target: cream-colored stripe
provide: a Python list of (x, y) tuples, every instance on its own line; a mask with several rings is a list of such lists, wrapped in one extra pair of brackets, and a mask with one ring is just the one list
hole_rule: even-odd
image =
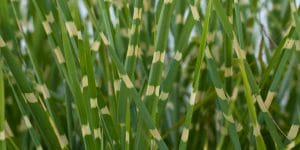
[(153, 55), (153, 58), (152, 63), (155, 63), (159, 61), (160, 59), (160, 52), (159, 51), (155, 51)]
[[(5, 134), (6, 138), (9, 138), (14, 136), (12, 131), (6, 119), (5, 121)], [(22, 121), (23, 123), (25, 122), (23, 121)]]
[(47, 21), (43, 21), (42, 24), (45, 31), (47, 35), (51, 34), (52, 32), (51, 28), (48, 22)]
[(255, 95), (250, 96), (252, 97), (252, 101), (254, 105), (255, 104), (257, 100), (255, 96)]
[(24, 115), (26, 116), (23, 116), (23, 118), (26, 128), (28, 129), (32, 128), (32, 125), (30, 121), (28, 116)]
[(38, 101), (38, 100), (34, 94), (35, 93), (25, 93), (24, 95), (27, 101), (27, 102), (32, 103), (37, 103)]
[(98, 41), (94, 41), (91, 46), (91, 50), (96, 51), (98, 51), (100, 46), (100, 42)]
[(233, 24), (233, 16), (231, 15), (229, 16), (228, 17), (229, 23), (232, 24)]
[(238, 53), (239, 52), (238, 54), (240, 58), (245, 59), (246, 59), (246, 54), (245, 50), (239, 49)]
[(162, 139), (160, 134), (158, 130), (156, 128), (154, 129), (150, 129), (150, 132), (154, 139), (159, 140), (161, 140)]
[(85, 75), (82, 77), (81, 86), (82, 84), (82, 88), (88, 87), (88, 77), (89, 76)]
[(97, 139), (97, 138), (101, 139), (101, 132), (100, 128), (96, 128), (98, 129), (94, 129), (94, 138)]
[(292, 48), (295, 41), (295, 40), (288, 38), (290, 39), (287, 39), (284, 45), (284, 48), (287, 49), (291, 49)]
[(52, 23), (55, 21), (54, 18), (52, 11), (51, 10), (47, 16), (46, 14), (46, 18), (47, 22)]
[(180, 24), (183, 23), (183, 18), (181, 14), (177, 14), (176, 17), (176, 24)]
[(225, 67), (224, 74), (225, 77), (231, 77), (233, 74), (233, 68), (231, 67)]
[(234, 36), (233, 45), (234, 48), (238, 56), (238, 58), (243, 59), (247, 58), (246, 57), (246, 54), (244, 50), (241, 49), (238, 41), (236, 37), (237, 36)]
[(160, 94), (159, 99), (164, 101), (167, 100), (167, 99), (169, 95), (169, 93), (166, 93), (162, 91)]
[(65, 60), (63, 55), (59, 47), (58, 47), (54, 49), (54, 51), (58, 61), (60, 64), (65, 63)]
[(171, 110), (175, 110), (173, 109), (175, 108), (173, 103), (170, 101), (166, 103), (168, 104), (165, 106)]
[(135, 47), (135, 52), (134, 52), (136, 57), (141, 57), (142, 53), (141, 49), (137, 44)]
[(221, 100), (226, 100), (227, 99), (226, 96), (225, 92), (223, 88), (215, 88), (217, 95)]
[(164, 0), (164, 4), (171, 4), (173, 1), (174, 0)]
[(178, 51), (177, 50), (174, 56), (174, 58), (176, 61), (180, 61), (182, 57), (182, 53)]
[(191, 4), (190, 8), (191, 8), (192, 15), (194, 19), (194, 20), (199, 21), (200, 19), (200, 15), (199, 14), (196, 6), (192, 6)]
[(138, 16), (139, 14), (139, 19), (142, 19), (142, 8), (140, 8), (139, 11)]
[(224, 112), (223, 115), (225, 119), (226, 120), (231, 123), (234, 123), (234, 120), (232, 115), (230, 114), (226, 115)]
[(63, 148), (64, 142), (60, 140), (63, 140), (60, 138), (61, 136), (58, 131), (58, 129), (57, 129), (53, 119), (49, 116), (48, 115), (48, 119), (52, 128), (53, 128), (55, 134), (58, 139), (59, 143), (61, 147), (62, 148)]
[(120, 91), (120, 80), (114, 80), (114, 88), (115, 92)]
[(44, 103), (42, 102), (40, 103), (45, 112), (47, 112), (47, 109)]
[(91, 130), (89, 124), (85, 125), (82, 125), (81, 129), (82, 133), (83, 138), (84, 137), (88, 135), (91, 135)]
[(165, 53), (165, 51), (164, 51), (160, 53), (160, 62), (163, 63), (164, 63)]
[(74, 22), (73, 21), (69, 21), (65, 23), (66, 28), (68, 33), (70, 37), (77, 36), (77, 28)]
[(80, 30), (78, 31), (77, 32), (77, 36), (79, 40), (83, 40), (82, 34)]
[(36, 148), (36, 150), (43, 150), (42, 146), (40, 145), (39, 144)]
[(159, 61), (163, 63), (164, 62), (165, 52), (155, 51), (153, 55), (153, 58), (152, 63), (154, 63), (159, 62)]
[(276, 92), (270, 91), (269, 90), (266, 98), (266, 99), (264, 103), (266, 107), (267, 111), (268, 110), (272, 102), (272, 101), (276, 94)]
[(68, 144), (68, 140), (66, 136), (67, 135), (61, 135), (60, 137), (59, 135), (59, 140), (62, 148), (65, 148), (69, 143)]
[(181, 139), (183, 142), (187, 142), (188, 140), (189, 134), (189, 130), (188, 129), (184, 127), (182, 133)]
[(130, 29), (129, 30), (129, 36), (133, 35), (135, 33), (136, 25), (132, 25)]
[(196, 98), (196, 92), (192, 92), (190, 98), (189, 104), (192, 106), (195, 104)]
[(127, 57), (132, 56), (133, 56), (134, 52), (134, 46), (133, 45), (129, 45), (127, 51)]
[(119, 18), (115, 18), (115, 24), (118, 25), (120, 24)]
[(50, 95), (47, 87), (44, 83), (43, 85), (38, 84), (36, 87), (36, 90), (41, 93), (42, 93), (42, 94), (44, 98), (45, 99), (49, 99), (50, 97)]
[(113, 92), (112, 85), (111, 83), (108, 83), (108, 95), (111, 96), (112, 96)]
[(155, 94), (158, 98), (160, 90), (160, 86), (156, 86), (155, 89)]
[(207, 37), (207, 43), (212, 43), (214, 41), (215, 37), (215, 32), (208, 32)]
[(3, 130), (4, 131), (0, 131), (0, 141), (4, 141), (5, 139), (5, 131)]
[(205, 55), (208, 59), (212, 59), (212, 55), (207, 46), (205, 50)]
[(128, 136), (130, 136), (128, 131), (126, 131), (126, 139), (125, 137), (126, 143), (129, 143), (130, 137)]
[(243, 128), (243, 126), (239, 123), (236, 122), (235, 124), (237, 132), (240, 132)]
[(296, 145), (295, 141), (293, 141), (287, 145), (287, 150), (292, 150)]
[(236, 85), (233, 90), (232, 94), (230, 98), (231, 100), (236, 101), (238, 96), (239, 90), (239, 89)]
[(122, 75), (121, 77), (125, 84), (127, 88), (134, 88), (134, 86), (130, 79), (128, 75)]
[(148, 96), (153, 95), (153, 94), (155, 90), (155, 86), (149, 85), (148, 86), (146, 92), (146, 96)]
[(141, 19), (142, 17), (142, 8), (136, 8), (135, 6), (134, 11), (133, 17), (134, 21), (136, 19)]
[(110, 112), (107, 106), (104, 107), (100, 109), (102, 110), (100, 110), (103, 116), (104, 115), (110, 115)]
[(149, 142), (149, 149), (152, 149), (150, 150), (157, 148), (156, 141), (153, 139), (152, 138)]
[(260, 108), (262, 112), (267, 112), (268, 111), (265, 105), (261, 96), (262, 95), (258, 95), (256, 96), (255, 97), (256, 101), (257, 101)]
[(0, 48), (5, 47), (6, 47), (6, 44), (1, 36), (0, 37)]
[(289, 140), (293, 140), (297, 135), (299, 130), (299, 125), (293, 124), (290, 129), (288, 133), (287, 137)]
[(246, 49), (249, 54), (254, 55), (255, 55), (254, 50), (255, 49), (251, 46), (247, 46)]
[(292, 13), (296, 13), (297, 11), (297, 10), (296, 6), (294, 2), (291, 2), (290, 5)]
[(260, 134), (260, 128), (259, 124), (255, 124), (253, 128), (253, 132), (254, 136), (259, 136)]
[(150, 11), (151, 5), (151, 4), (150, 0), (143, 0), (143, 5), (146, 12)]
[(97, 98), (91, 98), (90, 100), (90, 104), (91, 108), (97, 108), (98, 107)]
[(135, 7), (134, 10), (133, 15), (133, 19), (139, 19), (139, 8)]
[(109, 44), (110, 44), (107, 38), (103, 32), (101, 32), (100, 35), (103, 42), (107, 47)]

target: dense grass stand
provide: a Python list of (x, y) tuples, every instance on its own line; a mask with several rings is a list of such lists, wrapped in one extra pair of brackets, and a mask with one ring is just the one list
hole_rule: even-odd
[(299, 0), (159, 0), (0, 0), (0, 150), (63, 149), (112, 150), (149, 149), (219, 149), (255, 149), (259, 150), (270, 149), (300, 149), (299, 125), (300, 121), (300, 21)]

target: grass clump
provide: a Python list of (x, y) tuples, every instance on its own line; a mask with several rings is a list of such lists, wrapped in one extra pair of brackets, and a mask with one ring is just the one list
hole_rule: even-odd
[(292, 0), (284, 1), (208, 0), (123, 0), (0, 0), (0, 149), (164, 149), (275, 149), (299, 149), (300, 136), (298, 134), (300, 117), (300, 41), (299, 1)]

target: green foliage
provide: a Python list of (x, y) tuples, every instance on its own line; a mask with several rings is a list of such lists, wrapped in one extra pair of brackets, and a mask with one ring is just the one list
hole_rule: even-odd
[(0, 0), (0, 149), (86, 149), (90, 150), (99, 149), (211, 149), (300, 149), (300, 137), (298, 133), (300, 122), (300, 14), (296, 0), (276, 1), (262, 0), (258, 1), (242, 0), (182, 0)]

